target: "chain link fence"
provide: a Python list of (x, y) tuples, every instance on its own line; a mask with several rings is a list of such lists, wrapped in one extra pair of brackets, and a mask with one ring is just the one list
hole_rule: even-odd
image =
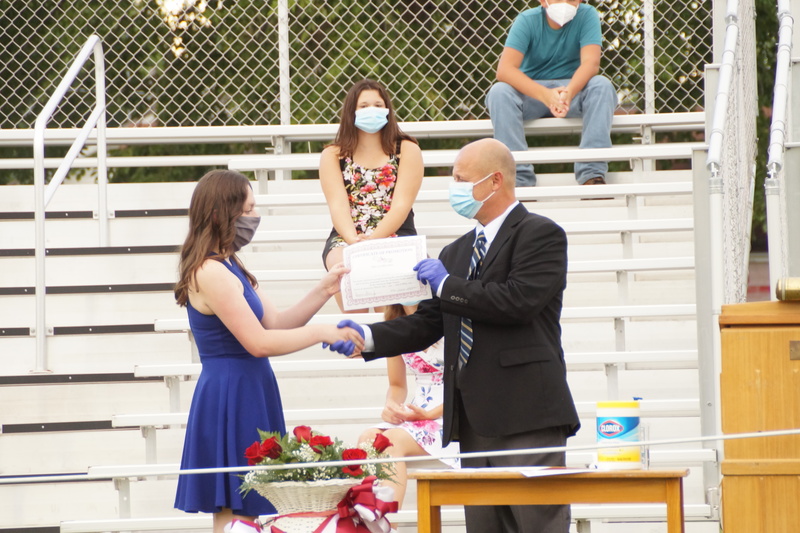
[[(392, 0), (329, 1), (315, 0), (125, 0), (106, 1), (56, 0), (0, 0), (0, 128), (31, 128), (38, 113), (89, 35), (96, 32), (103, 39), (106, 56), (109, 126), (190, 126), (336, 122), (345, 91), (356, 81), (369, 76), (388, 86), (402, 121), (485, 118), (484, 97), (490, 87), (506, 35), (516, 14), (537, 4), (523, 1)], [(619, 90), (621, 111), (663, 113), (701, 110), (703, 103), (703, 66), (711, 61), (711, 2), (668, 2), (656, 0), (591, 0), (603, 18), (604, 46), (602, 69)], [(92, 74), (87, 70), (49, 124), (53, 127), (77, 127), (92, 104)]]
[(737, 3), (737, 22), (739, 29), (735, 63), (728, 100), (728, 110), (723, 135), (722, 153), (720, 159), (720, 175), (722, 179), (724, 204), (723, 215), (723, 235), (724, 273), (723, 304), (741, 303), (747, 299), (751, 233), (755, 179), (756, 143), (756, 118), (758, 114), (757, 90), (754, 4), (753, 0), (742, 0)]

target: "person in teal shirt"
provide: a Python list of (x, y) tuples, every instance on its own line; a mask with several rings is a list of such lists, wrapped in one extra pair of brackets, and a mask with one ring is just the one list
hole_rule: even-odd
[[(486, 98), (486, 105), (492, 121), (495, 137), (513, 151), (527, 150), (523, 122), (544, 117), (581, 117), (583, 121), (580, 148), (605, 148), (611, 146), (610, 132), (612, 117), (617, 104), (617, 96), (611, 81), (599, 74), (602, 38), (599, 15), (595, 8), (578, 0), (540, 0), (542, 6), (524, 11), (517, 16), (509, 32), (498, 65), (496, 79)], [(574, 167), (578, 184), (603, 184), (608, 167), (607, 162), (577, 162)], [(516, 186), (536, 186), (536, 178), (532, 165), (517, 165)]]

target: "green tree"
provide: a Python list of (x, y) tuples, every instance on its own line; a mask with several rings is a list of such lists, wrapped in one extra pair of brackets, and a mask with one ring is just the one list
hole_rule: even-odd
[(777, 36), (778, 32), (777, 7), (773, 0), (755, 0), (755, 13), (756, 17), (755, 30), (758, 100), (759, 112), (756, 123), (757, 134), (756, 169), (756, 178), (751, 245), (752, 251), (767, 251), (766, 235), (766, 211), (764, 187), (764, 181), (766, 177), (766, 160), (768, 146), (775, 73)]

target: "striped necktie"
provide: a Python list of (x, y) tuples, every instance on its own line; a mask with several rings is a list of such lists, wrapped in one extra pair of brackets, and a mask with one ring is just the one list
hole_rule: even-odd
[[(466, 317), (462, 317), (461, 322), (461, 340), (459, 356), (459, 368), (466, 365), (473, 345), (473, 339), (472, 320)], [(468, 276), (468, 279), (475, 279), (486, 252), (486, 238), (484, 232), (480, 231), (477, 237), (473, 249)]]

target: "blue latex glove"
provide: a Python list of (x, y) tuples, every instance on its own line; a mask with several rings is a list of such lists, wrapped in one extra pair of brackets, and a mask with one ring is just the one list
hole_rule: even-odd
[[(337, 341), (332, 344), (323, 343), (323, 349), (330, 347), (330, 350), (348, 356), (352, 355), (355, 348), (355, 345), (353, 341)], [(364, 339), (364, 332), (362, 327), (357, 323), (348, 319), (346, 319), (339, 322), (336, 327), (340, 328), (349, 327), (355, 330)]]
[(442, 281), (448, 274), (446, 269), (440, 260), (437, 259), (425, 258), (412, 268), (417, 272), (417, 279), (430, 285), (431, 289), (435, 292), (437, 291)]

